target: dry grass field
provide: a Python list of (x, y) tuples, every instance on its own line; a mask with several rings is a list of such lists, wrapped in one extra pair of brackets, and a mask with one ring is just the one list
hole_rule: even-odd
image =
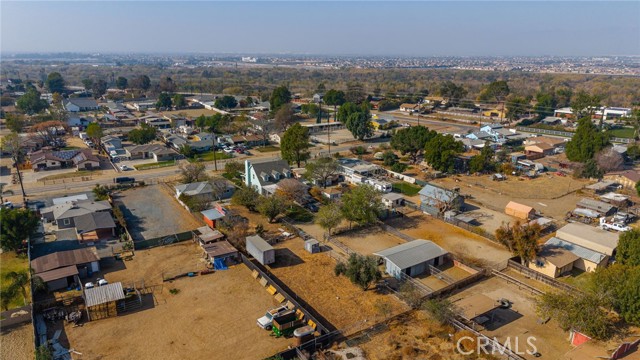
[(444, 222), (418, 212), (413, 212), (407, 216), (389, 221), (388, 224), (394, 227), (404, 233), (415, 238), (421, 239), (430, 240), (469, 263), (479, 265), (501, 262), (511, 257), (511, 255), (505, 248), (478, 235)]
[(390, 311), (388, 315), (405, 311), (409, 308), (396, 298), (389, 295), (377, 293), (373, 288), (365, 291), (353, 284), (345, 276), (335, 277), (334, 272), (336, 261), (325, 253), (311, 254), (304, 250), (304, 243), (298, 237), (276, 245), (276, 263), (270, 267), (270, 271), (286, 284), (331, 323), (339, 329), (347, 328), (349, 333), (360, 328), (357, 324), (370, 325), (382, 320), (384, 316), (379, 310), (379, 304), (388, 304)]
[[(256, 320), (277, 303), (251, 275), (250, 270), (242, 264), (209, 275), (178, 279), (171, 282), (161, 283), (162, 272), (193, 271), (204, 268), (197, 245), (190, 242), (136, 252), (135, 259), (125, 262), (126, 268), (107, 273), (106, 278), (111, 282), (119, 281), (126, 282), (145, 279), (145, 285), (163, 284), (154, 288), (155, 307), (115, 317), (86, 323), (81, 327), (66, 326), (65, 331), (71, 347), (82, 353), (81, 359), (189, 359), (208, 358), (255, 359), (267, 357), (287, 348), (295, 340), (270, 337), (269, 333), (256, 325)], [(178, 289), (178, 294), (171, 294), (170, 289)]]
[(414, 359), (437, 360), (454, 360), (471, 359), (456, 352), (455, 345), (449, 338), (449, 334), (453, 333), (453, 327), (443, 326), (432, 320), (422, 311), (415, 311), (409, 316), (390, 322), (388, 331), (373, 336), (371, 340), (358, 346), (365, 351), (368, 360), (391, 360)]
[(31, 323), (28, 323), (10, 330), (0, 333), (0, 359), (25, 360), (29, 360), (34, 359), (33, 328)]
[(575, 192), (590, 183), (585, 180), (575, 179), (569, 176), (559, 176), (547, 173), (534, 179), (521, 180), (519, 177), (509, 176), (507, 180), (499, 182), (490, 180), (489, 176), (459, 176), (435, 180), (434, 182), (448, 189), (459, 187), (462, 194), (472, 195), (472, 202), (477, 203), (484, 207), (497, 211), (502, 212), (509, 201), (513, 201), (533, 207), (544, 215), (560, 220), (564, 219), (565, 214), (575, 208), (575, 203), (583, 196)]

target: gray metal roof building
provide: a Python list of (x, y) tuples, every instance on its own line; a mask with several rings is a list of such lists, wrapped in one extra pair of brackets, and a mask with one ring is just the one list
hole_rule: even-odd
[(124, 291), (121, 282), (116, 282), (84, 290), (85, 298), (85, 305), (88, 307), (96, 306), (114, 301), (121, 300), (125, 298)]
[(446, 251), (434, 243), (426, 240), (418, 239), (374, 253), (374, 255), (384, 258), (386, 265), (386, 272), (392, 276), (399, 277), (401, 272), (411, 276), (415, 276), (425, 272), (429, 267), (426, 265), (437, 266), (441, 264), (445, 255), (447, 255)]

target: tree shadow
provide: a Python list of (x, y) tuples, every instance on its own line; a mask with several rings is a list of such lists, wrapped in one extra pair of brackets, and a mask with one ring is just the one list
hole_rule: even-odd
[(485, 316), (490, 317), (491, 320), (483, 324), (484, 328), (490, 331), (493, 331), (499, 328), (523, 317), (523, 315), (511, 309), (496, 308)]

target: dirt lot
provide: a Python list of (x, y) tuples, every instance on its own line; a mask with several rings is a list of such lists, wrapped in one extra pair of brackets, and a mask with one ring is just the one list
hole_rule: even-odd
[(276, 263), (270, 268), (271, 272), (284, 282), (338, 329), (347, 329), (348, 334), (360, 328), (356, 324), (366, 325), (375, 323), (383, 318), (381, 312), (377, 310), (376, 304), (387, 303), (390, 307), (390, 314), (396, 314), (408, 309), (406, 305), (390, 295), (379, 294), (373, 289), (364, 291), (352, 283), (344, 276), (336, 277), (334, 271), (336, 261), (324, 253), (311, 254), (304, 250), (304, 243), (298, 237), (276, 245)]
[(364, 255), (370, 255), (375, 252), (389, 248), (407, 242), (386, 232), (377, 226), (374, 226), (369, 228), (360, 230), (356, 232), (351, 232), (335, 236), (333, 238), (340, 241), (353, 250)]
[(567, 212), (573, 210), (577, 201), (584, 196), (574, 193), (570, 193), (588, 185), (589, 181), (574, 179), (569, 176), (562, 177), (554, 174), (545, 174), (537, 178), (524, 180), (511, 175), (506, 181), (497, 182), (490, 180), (489, 176), (461, 176), (439, 179), (434, 182), (447, 188), (459, 187), (462, 194), (473, 196), (470, 202), (502, 213), (508, 202), (513, 201), (533, 207), (545, 216), (552, 217), (558, 220), (563, 220)]
[(118, 201), (122, 202), (125, 208), (123, 211), (131, 234), (135, 241), (138, 241), (171, 235), (195, 229), (205, 224), (198, 222), (185, 208), (181, 207), (167, 186), (160, 184), (155, 185), (140, 187), (120, 192), (116, 196)]
[(416, 311), (411, 316), (393, 321), (389, 325), (389, 330), (385, 332), (372, 336), (370, 341), (359, 345), (364, 351), (369, 360), (405, 359), (454, 360), (469, 359), (456, 352), (454, 343), (449, 340), (449, 334), (453, 332), (453, 328), (440, 325), (432, 320), (422, 311)]
[(27, 360), (34, 359), (33, 330), (31, 323), (28, 323), (15, 328), (9, 331), (3, 331), (0, 335), (0, 359)]
[(388, 224), (394, 227), (402, 232), (415, 238), (430, 240), (439, 245), (446, 250), (460, 257), (464, 260), (469, 261), (478, 265), (492, 263), (502, 262), (511, 257), (511, 255), (505, 248), (482, 237), (444, 222), (418, 212), (414, 212), (403, 218), (400, 218), (389, 221)]
[[(545, 324), (538, 324), (538, 317), (535, 313), (534, 296), (529, 292), (519, 289), (517, 285), (510, 284), (499, 278), (493, 277), (478, 283), (449, 298), (454, 303), (463, 298), (478, 294), (483, 294), (495, 300), (503, 298), (509, 299), (513, 304), (511, 309), (506, 310), (502, 309), (494, 310), (494, 322), (486, 323), (484, 329), (479, 329), (483, 334), (491, 338), (497, 337), (499, 341), (503, 342), (510, 336), (513, 346), (516, 336), (520, 345), (526, 344), (527, 337), (532, 336), (536, 338), (535, 345), (544, 358), (557, 358), (571, 349), (568, 339), (568, 334), (561, 330), (558, 325), (553, 319)], [(526, 358), (535, 359), (530, 355), (522, 355)], [(527, 350), (521, 348), (521, 352)]]
[[(65, 330), (71, 346), (84, 355), (80, 359), (123, 359), (127, 358), (144, 359), (192, 359), (222, 356), (235, 359), (255, 359), (270, 356), (292, 344), (294, 339), (277, 339), (256, 325), (256, 319), (263, 315), (266, 309), (278, 304), (252, 277), (250, 271), (245, 265), (235, 265), (228, 270), (191, 278), (182, 278), (155, 288), (155, 307), (112, 318), (90, 322), (79, 328), (67, 326)], [(177, 271), (195, 270), (204, 266), (199, 260), (200, 252), (195, 244), (189, 242), (136, 252), (134, 260), (125, 262), (126, 268), (107, 273), (106, 278), (110, 281), (127, 281), (144, 278), (147, 286), (160, 280), (163, 271)], [(179, 293), (173, 296), (169, 289), (178, 289)]]

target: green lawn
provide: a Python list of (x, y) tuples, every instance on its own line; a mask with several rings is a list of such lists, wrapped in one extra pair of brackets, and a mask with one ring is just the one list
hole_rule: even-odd
[(103, 173), (100, 171), (83, 170), (79, 171), (74, 171), (66, 173), (57, 174), (46, 176), (40, 179), (40, 181), (52, 180), (72, 178), (79, 177), (96, 175), (100, 175)]
[(300, 222), (309, 222), (313, 221), (314, 217), (313, 213), (297, 205), (293, 205), (293, 207), (289, 210), (286, 212), (287, 217), (295, 221)]
[(634, 132), (634, 128), (625, 127), (624, 128), (620, 128), (609, 130), (607, 132), (610, 136), (614, 137), (625, 138), (633, 138)]
[(136, 170), (143, 170), (153, 168), (158, 168), (172, 166), (177, 164), (178, 163), (174, 160), (170, 160), (166, 161), (156, 162), (142, 164), (134, 166)]
[(403, 182), (393, 183), (392, 186), (394, 191), (397, 192), (401, 193), (405, 195), (412, 196), (416, 195), (422, 188), (420, 186), (409, 184), (411, 183)]
[(280, 151), (280, 148), (277, 146), (270, 145), (268, 146), (261, 147), (257, 147), (253, 148), (257, 151), (262, 152), (271, 152)]
[(573, 286), (580, 289), (584, 289), (589, 283), (593, 273), (585, 272), (581, 271), (577, 269), (574, 269), (569, 276), (565, 276), (558, 279), (558, 280)]
[[(207, 153), (198, 154), (194, 155), (194, 157), (187, 159), (191, 162), (206, 161), (213, 161), (213, 152), (205, 152)], [(232, 154), (228, 154), (222, 151), (218, 151), (217, 153), (216, 151), (216, 160), (220, 160), (232, 158), (233, 156)]]
[[(24, 271), (28, 272), (29, 266), (27, 256), (16, 256), (16, 252), (5, 252), (0, 255), (0, 288), (3, 290), (11, 285), (11, 281), (5, 278), (6, 274), (13, 271), (17, 272)], [(24, 303), (20, 289), (18, 293), (9, 305), (9, 309), (24, 306)], [(27, 293), (29, 293), (29, 289), (27, 287)]]

